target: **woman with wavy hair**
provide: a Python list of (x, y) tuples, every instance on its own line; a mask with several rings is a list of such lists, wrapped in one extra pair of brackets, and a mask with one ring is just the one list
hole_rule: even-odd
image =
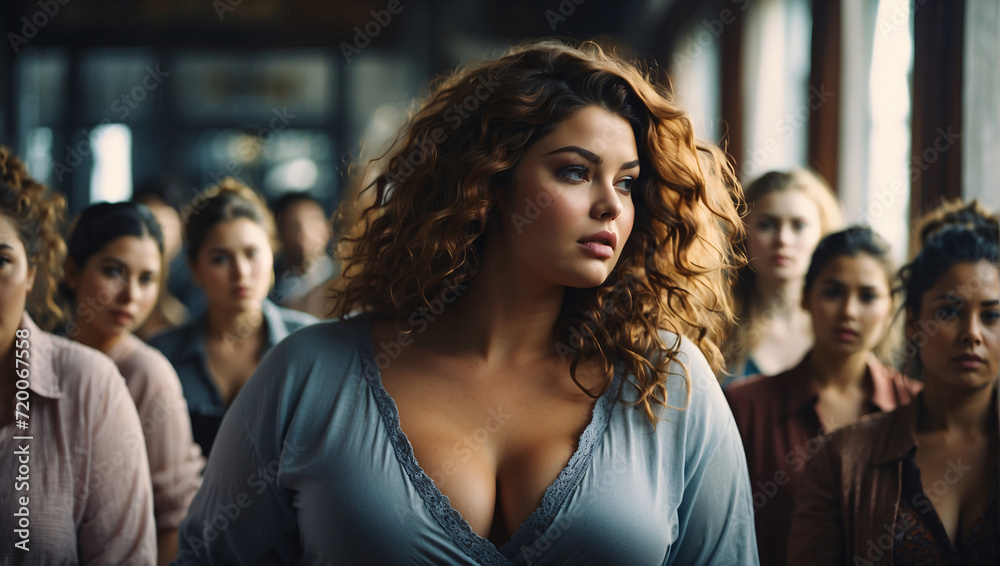
[(518, 47), (501, 58), (466, 69), (434, 86), (388, 154), (381, 159), (372, 201), (341, 245), (346, 268), (333, 293), (341, 319), (301, 330), (274, 349), (245, 387), (224, 421), (203, 485), (182, 528), (181, 563), (307, 562), (496, 564), (523, 563), (757, 564), (749, 484), (740, 437), (712, 370), (722, 364), (718, 347), (709, 339), (733, 318), (726, 292), (734, 239), (742, 229), (732, 199), (740, 191), (720, 150), (696, 141), (686, 114), (634, 63), (589, 43), (576, 47), (548, 41)]
[(803, 169), (795, 169), (788, 171), (770, 171), (748, 185), (745, 196), (749, 211), (746, 217), (747, 232), (741, 246), (749, 262), (740, 270), (734, 288), (735, 303), (739, 322), (725, 342), (724, 349), (727, 370), (722, 380), (724, 388), (758, 374), (775, 375), (794, 366), (809, 350), (813, 343), (812, 325), (807, 311), (800, 306), (804, 279), (813, 252), (821, 238), (839, 229), (843, 222), (839, 203), (826, 182), (813, 172)]
[(62, 312), (54, 300), (66, 247), (58, 232), (66, 201), (31, 178), (22, 162), (0, 146), (0, 373), (0, 482), (0, 529), (4, 533), (0, 556), (4, 564), (155, 564), (157, 549), (152, 489), (142, 426), (124, 380), (112, 361), (94, 349), (41, 330), (56, 323)]

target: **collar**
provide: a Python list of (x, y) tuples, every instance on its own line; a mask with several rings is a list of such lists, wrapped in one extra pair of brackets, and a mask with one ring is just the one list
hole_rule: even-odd
[(55, 349), (54, 342), (57, 338), (50, 334), (41, 330), (34, 322), (26, 310), (22, 316), (19, 330), (27, 330), (29, 335), (25, 338), (15, 337), (15, 352), (19, 341), (26, 340), (30, 351), (29, 368), (29, 389), (34, 393), (52, 399), (59, 399), (64, 396), (58, 376), (52, 369), (54, 365)]
[[(914, 401), (901, 407), (885, 417), (889, 420), (888, 430), (882, 437), (881, 445), (873, 446), (871, 459), (872, 465), (877, 466), (901, 459), (918, 446), (917, 435), (919, 419), (924, 403), (924, 395), (922, 391), (915, 397)], [(997, 424), (1000, 429), (1000, 399), (997, 384), (993, 391), (993, 401), (991, 406), (997, 411)]]
[(923, 404), (923, 394), (921, 391), (912, 403), (900, 407), (884, 417), (889, 421), (887, 432), (881, 436), (881, 442), (877, 445), (873, 445), (870, 459), (872, 466), (878, 466), (901, 459), (917, 446), (917, 427), (921, 408)]
[[(183, 332), (178, 356), (178, 362), (190, 359), (207, 359), (207, 353), (205, 346), (207, 311), (187, 323)], [(289, 334), (281, 313), (281, 309), (269, 299), (265, 299), (262, 304), (261, 314), (267, 331), (265, 341), (265, 351), (269, 350)]]
[[(815, 372), (811, 363), (811, 349), (796, 366), (770, 379), (781, 379), (781, 388), (786, 392), (782, 418), (786, 419), (806, 409), (812, 409), (817, 402), (820, 386), (814, 377)], [(903, 377), (882, 364), (874, 354), (869, 353), (866, 359), (866, 378), (872, 386), (872, 396), (868, 401), (882, 411), (892, 411), (902, 404), (910, 401), (911, 397), (903, 382)]]

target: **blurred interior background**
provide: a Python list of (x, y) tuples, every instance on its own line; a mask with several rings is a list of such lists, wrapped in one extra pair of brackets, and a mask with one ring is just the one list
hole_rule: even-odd
[(809, 166), (825, 177), (839, 194), (849, 221), (872, 223), (903, 257), (911, 219), (947, 198), (976, 198), (1000, 210), (1000, 0), (400, 0), (2, 0), (0, 26), (6, 44), (0, 51), (0, 140), (26, 159), (32, 174), (67, 195), (74, 214), (92, 201), (129, 199), (135, 189), (154, 182), (167, 187), (175, 206), (224, 175), (238, 176), (273, 200), (288, 191), (310, 191), (331, 211), (350, 189), (347, 164), (382, 147), (404, 120), (409, 104), (431, 77), (533, 37), (603, 38), (637, 51), (666, 71), (683, 106), (690, 111), (701, 137), (725, 145), (745, 182), (770, 169)]

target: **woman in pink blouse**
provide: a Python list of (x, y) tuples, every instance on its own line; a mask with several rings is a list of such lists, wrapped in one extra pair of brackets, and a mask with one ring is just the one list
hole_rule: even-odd
[(68, 255), (65, 266), (66, 278), (62, 291), (74, 306), (71, 319), (64, 329), (68, 337), (105, 353), (114, 361), (124, 378), (142, 422), (152, 481), (159, 559), (159, 564), (167, 564), (177, 555), (177, 528), (200, 484), (200, 471), (204, 463), (200, 449), (193, 441), (187, 407), (178, 377), (171, 363), (157, 350), (145, 344), (131, 333), (149, 316), (158, 299), (163, 263), (163, 236), (159, 225), (149, 209), (136, 203), (97, 203), (85, 209), (76, 220), (67, 239)]
[(51, 195), (28, 175), (23, 163), (0, 146), (0, 455), (0, 530), (3, 534), (0, 558), (5, 563), (58, 564), (150, 564), (155, 560), (156, 546), (151, 482), (140, 420), (121, 375), (110, 360), (98, 352), (41, 330), (27, 311), (32, 311), (42, 325), (52, 324), (60, 312), (53, 297), (64, 246), (56, 228), (66, 204), (60, 195)]

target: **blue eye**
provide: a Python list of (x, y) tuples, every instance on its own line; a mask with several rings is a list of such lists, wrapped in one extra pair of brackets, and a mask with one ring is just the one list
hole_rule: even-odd
[(209, 261), (211, 265), (217, 266), (222, 265), (227, 261), (226, 255), (217, 255), (211, 257)]
[(590, 173), (590, 168), (582, 165), (572, 165), (558, 169), (556, 173), (558, 178), (563, 181), (578, 182), (587, 181)]
[(630, 194), (635, 181), (634, 177), (625, 177), (616, 183), (616, 187), (625, 191)]
[(803, 230), (806, 226), (806, 223), (802, 221), (792, 221), (792, 226), (795, 231), (799, 231)]

